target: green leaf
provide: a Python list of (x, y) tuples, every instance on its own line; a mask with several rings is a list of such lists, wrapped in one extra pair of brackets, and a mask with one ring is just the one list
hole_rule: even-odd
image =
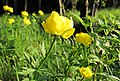
[(94, 63), (98, 62), (102, 63), (102, 61), (98, 58), (100, 57), (95, 56), (97, 55), (91, 54), (88, 56), (90, 63)]
[(25, 78), (21, 81), (30, 81), (29, 78)]
[(18, 72), (18, 74), (25, 75), (25, 76), (34, 72), (35, 70), (35, 69), (23, 67), (25, 70), (22, 70), (22, 72)]
[(48, 76), (44, 74), (45, 75), (42, 75), (39, 79), (39, 81), (44, 81), (49, 79), (49, 77)]
[(30, 57), (25, 51), (24, 54), (28, 61), (30, 62)]
[(41, 52), (43, 56), (44, 58), (46, 53), (45, 46), (45, 45), (43, 41), (41, 45), (40, 43)]
[(118, 30), (112, 30), (114, 31), (119, 35), (120, 35), (120, 31)]
[(118, 77), (111, 75), (110, 75), (106, 73), (96, 73), (99, 75), (106, 76), (104, 77), (108, 78), (113, 81), (120, 81), (120, 79)]
[(79, 23), (80, 21), (82, 25), (86, 27), (90, 26), (89, 25), (85, 23), (82, 19), (83, 18), (81, 18), (77, 15), (71, 12), (69, 13), (72, 14), (78, 21), (79, 19)]

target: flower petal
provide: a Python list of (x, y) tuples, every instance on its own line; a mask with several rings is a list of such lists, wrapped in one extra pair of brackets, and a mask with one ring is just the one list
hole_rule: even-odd
[(73, 35), (73, 34), (75, 30), (75, 28), (71, 28), (71, 29), (66, 30), (68, 31), (63, 32), (61, 36), (66, 39)]

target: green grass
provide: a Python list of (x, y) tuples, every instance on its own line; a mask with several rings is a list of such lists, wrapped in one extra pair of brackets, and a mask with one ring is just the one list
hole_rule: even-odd
[(120, 13), (119, 14), (120, 10), (118, 7), (118, 9), (114, 8), (104, 8), (106, 9), (102, 9), (97, 12), (96, 16), (100, 18), (103, 18), (103, 16), (109, 17), (110, 13), (111, 14), (114, 16), (119, 17)]
[[(111, 11), (107, 10), (108, 9), (98, 12), (97, 17), (91, 18), (92, 17), (87, 17), (88, 22), (86, 24), (86, 21), (81, 21), (78, 16), (80, 14), (74, 15), (70, 13), (69, 13), (65, 16), (73, 16), (75, 22), (81, 22), (83, 23), (85, 27), (90, 27), (92, 31), (87, 32), (92, 36), (93, 42), (89, 47), (85, 46), (80, 43), (75, 42), (75, 37), (73, 36), (72, 38), (68, 39), (64, 39), (58, 36), (54, 36), (45, 32), (44, 31), (41, 25), (41, 22), (46, 19), (49, 15), (49, 14), (42, 16), (37, 15), (36, 17), (30, 16), (29, 17), (32, 23), (31, 25), (25, 25), (23, 22), (23, 18), (18, 15), (19, 16), (9, 15), (5, 15), (5, 14), (0, 17), (0, 80), (5, 81), (48, 81), (46, 80), (53, 81), (77, 81), (79, 80), (83, 77), (77, 69), (83, 66), (91, 66), (92, 70), (95, 74), (94, 76), (88, 79), (85, 78), (83, 81), (95, 81), (95, 79), (100, 81), (118, 81), (120, 77), (120, 66), (118, 65), (120, 60), (120, 29), (120, 25), (119, 23), (120, 19), (118, 18), (119, 10), (116, 11), (116, 15), (114, 10)], [(7, 25), (7, 19), (9, 18), (14, 18), (16, 22), (11, 25)], [(106, 13), (111, 14), (113, 14), (108, 17)], [(56, 38), (54, 43), (50, 44), (53, 42), (54, 38)], [(38, 20), (36, 21), (38, 22), (34, 22), (34, 19)], [(51, 48), (50, 54), (49, 54), (49, 50)], [(53, 45), (52, 50), (51, 47), (52, 45)]]

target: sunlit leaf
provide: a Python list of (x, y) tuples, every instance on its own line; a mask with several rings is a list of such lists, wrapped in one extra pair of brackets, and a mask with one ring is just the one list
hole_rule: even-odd
[(34, 72), (36, 70), (31, 68), (27, 68), (24, 70), (21, 71), (23, 72), (18, 72), (18, 74), (25, 75), (25, 76)]

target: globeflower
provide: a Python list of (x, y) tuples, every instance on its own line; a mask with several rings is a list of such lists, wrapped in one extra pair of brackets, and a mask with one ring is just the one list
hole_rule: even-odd
[(61, 36), (66, 39), (70, 37), (72, 34), (73, 36), (73, 34), (75, 30), (73, 27), (73, 22), (72, 18), (70, 19), (63, 16), (60, 16), (57, 12), (53, 11), (52, 11), (51, 15), (46, 19), (46, 23), (44, 20), (42, 23), (43, 29), (44, 27), (45, 32), (52, 34)]
[(4, 6), (3, 7), (4, 11), (7, 11), (13, 13), (13, 8), (6, 5)]
[(83, 67), (79, 68), (79, 71), (83, 77), (87, 78), (91, 78), (94, 73), (92, 71), (89, 66), (87, 67)]
[(5, 5), (6, 6), (3, 6), (4, 11), (8, 11), (9, 10), (9, 6)]
[(31, 21), (29, 19), (25, 18), (24, 19), (24, 24), (29, 25), (31, 24)]
[(37, 12), (41, 15), (45, 15), (44, 14), (42, 10), (40, 10)]
[(27, 17), (29, 15), (27, 11), (22, 11), (21, 13), (22, 17)]
[(12, 18), (8, 19), (8, 24), (10, 24), (10, 25), (14, 23), (16, 21)]
[(12, 13), (13, 13), (13, 8), (11, 7), (9, 7), (8, 11)]
[(80, 32), (82, 33), (76, 34), (76, 42), (79, 42), (85, 45), (85, 46), (89, 46), (90, 43), (91, 45), (92, 39), (91, 41), (91, 36), (86, 33)]

